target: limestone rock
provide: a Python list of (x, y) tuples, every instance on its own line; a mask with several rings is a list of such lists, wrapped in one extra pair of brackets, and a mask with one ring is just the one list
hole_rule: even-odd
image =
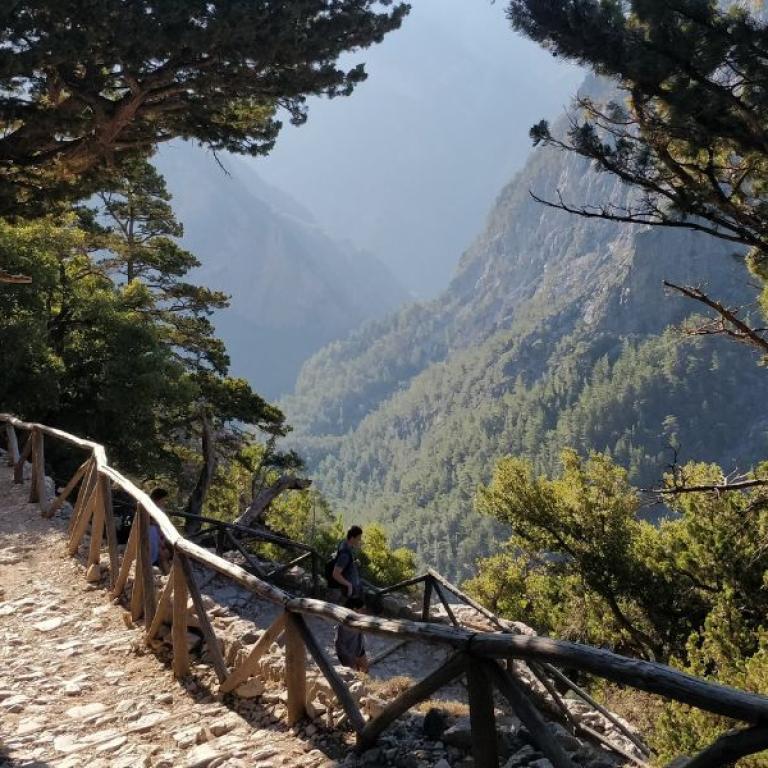
[(100, 581), (101, 577), (101, 569), (99, 563), (93, 563), (88, 567), (86, 574), (86, 580), (91, 583), (95, 583)]
[(22, 711), (30, 701), (25, 695), (17, 694), (4, 699), (0, 705), (0, 709), (10, 713), (17, 713)]
[(235, 690), (235, 694), (241, 698), (252, 698), (260, 696), (265, 693), (265, 685), (263, 681), (258, 678), (252, 678), (238, 686)]
[(193, 748), (188, 754), (184, 764), (185, 768), (208, 768), (217, 759), (229, 757), (230, 751), (221, 750), (213, 744), (207, 742)]
[(35, 629), (41, 632), (49, 632), (59, 628), (65, 623), (65, 619), (61, 617), (54, 617), (34, 624)]
[(103, 703), (97, 702), (87, 704), (70, 708), (65, 713), (68, 717), (74, 720), (84, 720), (88, 718), (94, 717), (105, 712), (107, 708)]

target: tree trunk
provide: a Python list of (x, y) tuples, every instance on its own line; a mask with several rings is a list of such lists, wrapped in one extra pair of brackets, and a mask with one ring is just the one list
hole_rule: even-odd
[[(188, 514), (201, 515), (206, 496), (212, 482), (216, 464), (215, 448), (214, 439), (207, 415), (204, 412), (201, 416), (202, 426), (202, 442), (203, 464), (195, 487), (189, 498), (184, 511)], [(202, 521), (188, 518), (185, 521), (185, 534), (189, 536), (199, 532), (202, 526)]]
[(12, 274), (0, 269), (0, 283), (15, 284), (28, 284), (32, 282), (31, 277), (20, 274)]
[(246, 510), (234, 523), (244, 526), (265, 525), (265, 517), (271, 503), (282, 493), (287, 490), (303, 490), (311, 486), (311, 480), (290, 475), (282, 475), (274, 484), (262, 490), (255, 496)]

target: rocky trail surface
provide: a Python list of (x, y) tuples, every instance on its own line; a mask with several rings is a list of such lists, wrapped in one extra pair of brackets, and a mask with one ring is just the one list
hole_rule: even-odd
[[(398, 768), (472, 768), (466, 691), (461, 683), (444, 688), (437, 696), (396, 722), (366, 754), (356, 755), (353, 736), (321, 675), (309, 668), (307, 708), (312, 720), (290, 728), (285, 725), (284, 651), (276, 642), (260, 664), (259, 674), (240, 686), (236, 695), (215, 694), (216, 687), (207, 654), (192, 623), (188, 637), (194, 660), (190, 676), (179, 682), (172, 675), (168, 645), (160, 638), (147, 648), (141, 625), (132, 625), (128, 612), (111, 600), (105, 583), (87, 583), (83, 563), (66, 555), (66, 515), (42, 520), (36, 505), (27, 503), (28, 485), (13, 485), (11, 472), (0, 465), (0, 767), (88, 768), (261, 768), (276, 767), (329, 768), (336, 765), (391, 766)], [(195, 577), (228, 663), (234, 665), (277, 617), (277, 606), (261, 602), (210, 571), (196, 570)], [(364, 713), (372, 717), (403, 689), (441, 663), (446, 652), (441, 648), (408, 642), (373, 667), (369, 678), (337, 666)], [(498, 711), (499, 747), (504, 768), (551, 768), (551, 764), (528, 743), (527, 732), (513, 716)], [(552, 725), (553, 738), (561, 739), (579, 767), (612, 768), (623, 761), (574, 738), (558, 725)], [(333, 626), (317, 619), (308, 620), (312, 632), (332, 656)], [(368, 639), (370, 658), (391, 646), (392, 640)]]
[(167, 665), (145, 648), (139, 629), (126, 626), (121, 608), (112, 605), (103, 589), (84, 582), (82, 564), (65, 556), (64, 521), (41, 519), (36, 507), (25, 502), (28, 489), (12, 485), (5, 469), (0, 472), (0, 766), (135, 768), (139, 766), (199, 768), (264, 768), (274, 766), (318, 768), (337, 764), (309, 742), (277, 723), (261, 728), (215, 699), (193, 680), (185, 687), (175, 681)]

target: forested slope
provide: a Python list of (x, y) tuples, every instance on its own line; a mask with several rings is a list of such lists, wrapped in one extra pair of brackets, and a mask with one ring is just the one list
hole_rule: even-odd
[(766, 453), (766, 423), (757, 422), (746, 407), (768, 395), (768, 378), (747, 350), (706, 338), (686, 338), (674, 329), (698, 308), (693, 303), (664, 292), (662, 281), (707, 283), (726, 304), (750, 305), (756, 293), (727, 245), (685, 230), (662, 231), (573, 217), (535, 202), (528, 191), (551, 196), (559, 189), (567, 200), (625, 202), (627, 193), (613, 178), (591, 172), (583, 160), (548, 149), (534, 151), (524, 170), (500, 193), (483, 233), (463, 256), (448, 291), (432, 303), (412, 306), (322, 350), (303, 367), (295, 394), (285, 402), (297, 446), (305, 453), (322, 487), (356, 517), (386, 521), (398, 542), (415, 547), (424, 559), (453, 574), (468, 572), (476, 555), (492, 548), (490, 524), (471, 512), (475, 486), (488, 478), (495, 460), (506, 453), (530, 456), (541, 470), (553, 469), (564, 446), (608, 451), (629, 468), (633, 482), (652, 483), (659, 478), (677, 445), (681, 458), (711, 460), (743, 469)]

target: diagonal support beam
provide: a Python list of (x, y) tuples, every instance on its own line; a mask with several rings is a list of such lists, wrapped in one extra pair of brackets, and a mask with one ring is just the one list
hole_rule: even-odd
[(229, 673), (210, 620), (205, 609), (201, 593), (195, 581), (191, 565), (187, 557), (182, 552), (176, 552), (174, 562), (180, 564), (183, 571), (188, 590), (193, 602), (205, 643), (218, 679), (221, 684), (225, 681)]
[(507, 700), (518, 717), (528, 730), (534, 744), (549, 760), (555, 768), (575, 768), (575, 766), (557, 739), (553, 737), (544, 719), (529, 698), (525, 687), (512, 675), (500, 667), (497, 661), (477, 661), (488, 670), (489, 675), (500, 692)]
[(234, 669), (220, 687), (220, 692), (225, 693), (231, 692), (248, 679), (255, 671), (260, 659), (283, 632), (285, 627), (285, 613), (281, 613), (273, 623), (269, 626), (256, 643), (242, 663)]
[(450, 656), (445, 663), (407, 690), (385, 707), (377, 717), (369, 721), (358, 735), (357, 742), (357, 751), (363, 751), (373, 746), (382, 732), (395, 720), (409, 709), (425, 699), (437, 690), (451, 682), (465, 671), (466, 657), (463, 652), (457, 652)]
[(355, 731), (359, 733), (364, 729), (365, 722), (355, 701), (344, 682), (310, 630), (303, 616), (296, 614), (288, 614), (287, 620), (294, 624), (301, 635), (305, 645), (316, 663), (327, 680), (347, 715), (349, 721)]

